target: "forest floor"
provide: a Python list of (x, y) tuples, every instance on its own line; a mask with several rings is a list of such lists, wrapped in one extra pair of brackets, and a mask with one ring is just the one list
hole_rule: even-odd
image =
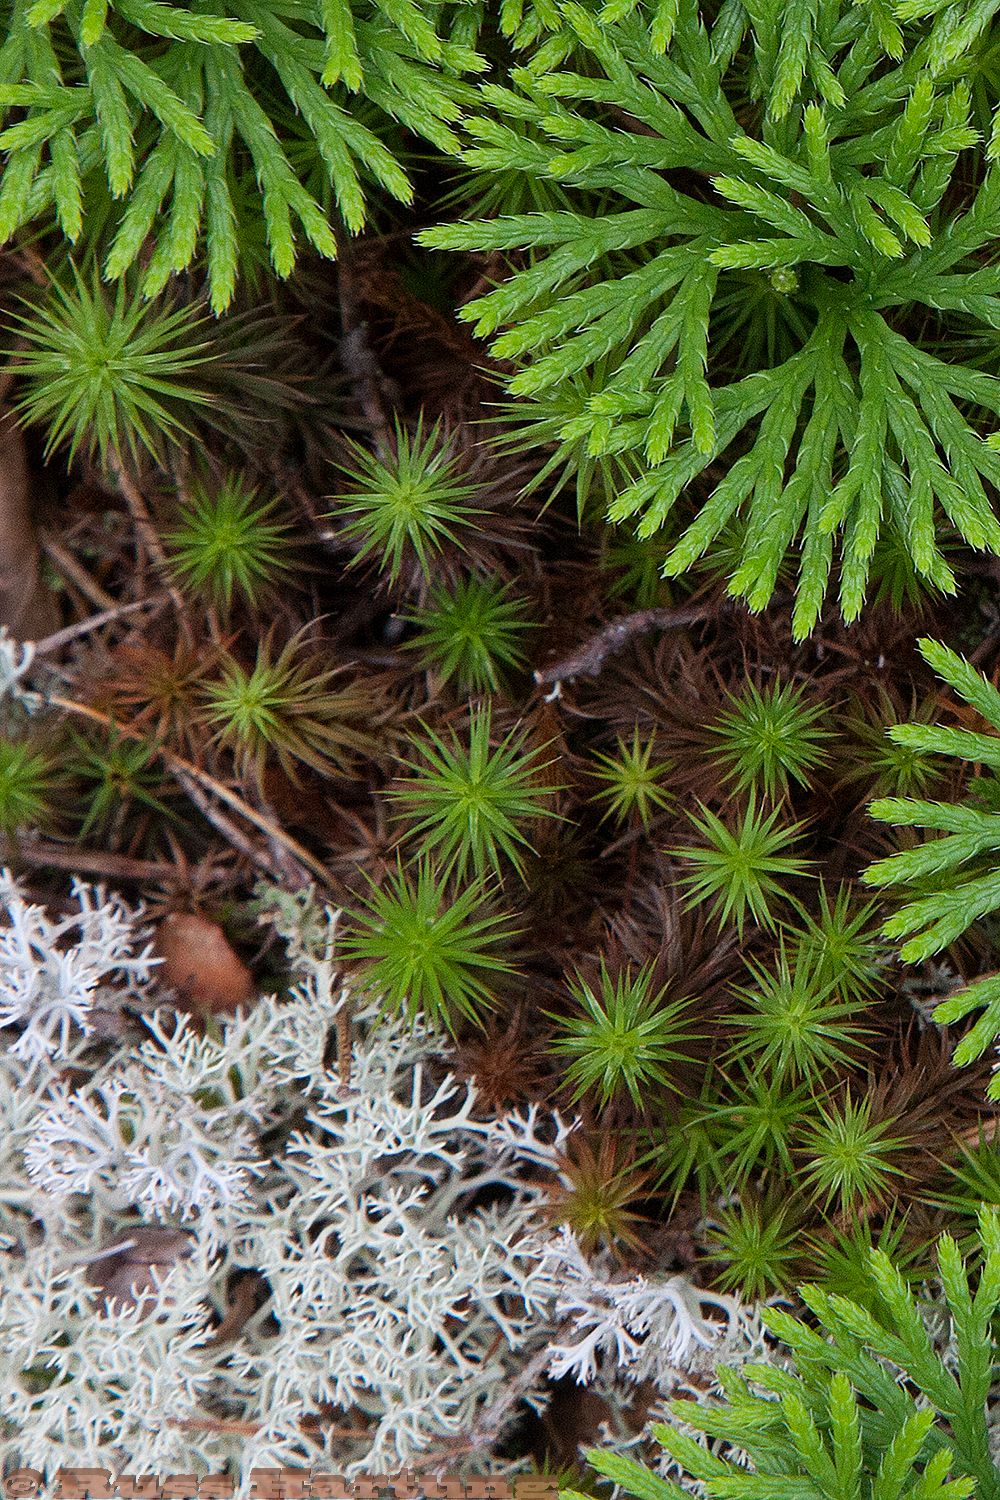
[[(745, 1203), (801, 1189), (782, 1273), (789, 1288), (831, 1260), (836, 1237), (862, 1222), (875, 1234), (899, 1228), (916, 1264), (943, 1227), (970, 1228), (973, 1199), (1000, 1188), (985, 1090), (992, 1062), (957, 1071), (949, 1063), (956, 1036), (930, 1021), (930, 1008), (963, 981), (1000, 967), (993, 930), (982, 926), (933, 965), (902, 967), (877, 933), (890, 902), (873, 902), (857, 880), (868, 863), (900, 848), (900, 837), (866, 814), (871, 797), (925, 784), (954, 799), (969, 768), (904, 763), (887, 750), (886, 723), (962, 714), (916, 649), (921, 636), (945, 641), (990, 676), (1000, 667), (999, 560), (958, 552), (948, 557), (961, 582), (957, 597), (892, 598), (893, 578), (850, 629), (831, 604), (806, 642), (792, 641), (792, 591), (780, 580), (773, 604), (758, 616), (727, 597), (724, 547), (679, 582), (658, 576), (667, 544), (606, 526), (599, 495), (578, 521), (574, 484), (532, 483), (553, 450), (499, 451), (483, 434), (516, 434), (515, 413), (499, 410), (502, 372), (454, 313), (504, 273), (502, 260), (414, 252), (407, 225), (350, 242), (337, 265), (311, 263), (244, 325), (245, 347), (261, 351), (229, 438), (200, 430), (157, 469), (43, 455), (39, 432), (7, 423), (0, 453), (0, 620), (16, 638), (40, 641), (53, 709), (32, 726), (31, 744), (56, 769), (43, 818), (3, 839), (3, 858), (32, 898), (60, 910), (75, 874), (143, 902), (158, 929), (164, 981), (195, 1016), (228, 1011), (282, 985), (282, 955), (256, 925), (252, 900), (260, 878), (290, 889), (315, 881), (331, 903), (356, 913), (415, 840), (389, 792), (411, 770), (422, 735), (465, 734), (472, 696), (457, 674), (447, 681), (422, 645), (433, 590), (484, 577), (519, 604), (518, 660), (504, 666), (490, 700), (492, 745), (515, 733), (546, 791), (520, 829), (530, 848), (493, 893), (518, 930), (503, 951), (512, 969), (491, 974), (492, 1014), (457, 1024), (457, 1063), (493, 1111), (541, 1099), (584, 1118), (575, 1172), (616, 1185), (618, 1209), (639, 1216), (611, 1238), (623, 1272), (685, 1271), (707, 1286), (734, 1286), (711, 1229), (724, 1207), (706, 1098), (725, 1108), (716, 1069), (745, 1088), (750, 1073), (732, 1068), (740, 993), (781, 972), (784, 955), (841, 900), (856, 924), (846, 944), (864, 979), (830, 1067), (802, 1110), (851, 1095), (905, 1139), (889, 1189), (846, 1212), (819, 1200), (763, 1153), (743, 1187)], [(787, 853), (807, 863), (781, 876), (768, 902), (768, 921), (719, 920), (708, 900), (692, 906), (684, 858), (706, 809), (733, 830), (747, 811), (717, 726), (750, 689), (796, 688), (822, 731), (813, 765), (772, 801)], [(395, 582), (347, 536), (336, 498), (356, 491), (357, 444), (390, 452), (397, 422), (422, 442), (435, 427), (475, 510), (459, 540), (434, 553), (430, 579), (407, 552)], [(333, 770), (269, 756), (254, 765), (230, 754), (197, 704), (232, 662), (249, 672), (265, 641), (273, 661), (291, 640), (332, 688), (349, 690)], [(581, 981), (600, 994), (602, 959), (612, 980), (650, 968), (652, 993), (688, 1002), (689, 1039), (665, 1089), (577, 1097), (566, 1056), (551, 1047)], [(182, 587), (170, 565), (180, 510), (195, 485), (228, 483), (235, 473), (275, 510), (293, 544), (272, 587), (225, 610)], [(602, 1417), (583, 1391), (557, 1390), (544, 1428), (521, 1436), (539, 1460), (570, 1462)], [(661, 771), (647, 817), (614, 817), (600, 768), (635, 746)], [(0, 291), (6, 309), (41, 271), (36, 261), (8, 256)], [(708, 494), (720, 475), (709, 472), (689, 504)], [(973, 1191), (954, 1174), (975, 1163)], [(686, 1132), (689, 1161), (671, 1143)]]

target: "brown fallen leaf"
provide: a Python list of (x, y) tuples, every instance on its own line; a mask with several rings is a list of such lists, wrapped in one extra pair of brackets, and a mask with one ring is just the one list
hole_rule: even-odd
[(106, 1294), (101, 1315), (108, 1315), (108, 1304), (113, 1301), (118, 1311), (139, 1306), (141, 1311), (150, 1303), (150, 1309), (157, 1299), (156, 1278), (162, 1281), (170, 1267), (181, 1257), (190, 1255), (193, 1243), (190, 1235), (184, 1230), (143, 1226), (123, 1231), (114, 1236), (96, 1257), (92, 1257), (84, 1278), (88, 1285), (100, 1288)]
[(200, 1013), (236, 1010), (240, 1006), (249, 1006), (255, 992), (252, 975), (233, 950), (220, 926), (198, 913), (171, 913), (164, 917), (158, 928), (154, 951), (164, 959), (157, 977), (161, 984), (175, 991), (178, 1008)]
[(233, 1341), (238, 1338), (247, 1321), (258, 1308), (258, 1293), (269, 1295), (266, 1281), (258, 1272), (250, 1270), (240, 1275), (229, 1294), (229, 1305), (225, 1316), (204, 1347), (212, 1347)]

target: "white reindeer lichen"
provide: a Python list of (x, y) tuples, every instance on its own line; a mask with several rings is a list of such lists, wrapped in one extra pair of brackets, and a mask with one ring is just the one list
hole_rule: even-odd
[[(53, 922), (39, 905), (27, 903), (7, 870), (0, 872), (0, 912), (4, 913), (7, 925), (0, 929), (0, 1027), (24, 1026), (9, 1051), (31, 1063), (45, 1057), (68, 1059), (72, 1026), (87, 1036), (93, 1028), (92, 1012), (106, 1004), (116, 1008), (125, 995), (135, 1000), (146, 993), (160, 959), (153, 956), (150, 941), (137, 954), (136, 947), (152, 934), (136, 930), (135, 923), (141, 913), (130, 911), (121, 900), (74, 880), (73, 893), (80, 910)], [(77, 941), (66, 941), (74, 933)]]
[[(287, 999), (267, 999), (201, 1037), (167, 1008), (146, 1019), (150, 1035), (138, 1048), (118, 1048), (91, 1028), (93, 1009), (105, 993), (128, 992), (147, 1010), (154, 960), (126, 907), (76, 885), (79, 915), (53, 922), (5, 877), (6, 929), (0, 929), (0, 987), (9, 1044), (0, 1055), (0, 1127), (5, 1170), (0, 1206), (0, 1463), (44, 1469), (86, 1464), (140, 1472), (279, 1465), (337, 1467), (350, 1473), (402, 1463), (469, 1427), (548, 1337), (556, 1287), (528, 1246), (545, 1189), (521, 1182), (516, 1158), (491, 1144), (491, 1122), (475, 1117), (476, 1092), (446, 1071), (444, 1040), (424, 1027), (381, 1022), (373, 1006), (355, 1018), (350, 1089), (322, 1061), (330, 1027), (345, 999), (332, 958), (337, 918), (303, 897), (275, 912), (299, 981)], [(93, 1268), (111, 1238), (147, 1221), (189, 1229), (192, 1253), (158, 1269), (152, 1294), (109, 1305)], [(211, 1342), (234, 1272), (258, 1277), (263, 1304), (224, 1346)], [(337, 1437), (353, 1408), (356, 1439)], [(323, 1418), (331, 1403), (343, 1411), (339, 1425)], [(538, 1379), (527, 1399), (542, 1402)]]
[[(162, 1473), (278, 1466), (384, 1472), (422, 1461), (453, 1470), (480, 1469), (487, 1454), (469, 1451), (467, 1434), (490, 1431), (490, 1412), (516, 1418), (511, 1389), (538, 1410), (545, 1402), (545, 1367), (600, 1379), (651, 1376), (753, 1340), (746, 1316), (678, 1278), (614, 1286), (591, 1271), (568, 1231), (558, 1232), (541, 1211), (549, 1198), (537, 1167), (559, 1176), (562, 1144), (574, 1126), (534, 1105), (525, 1117), (482, 1118), (475, 1087), (447, 1071), (448, 1041), (423, 1025), (383, 1020), (374, 1002), (353, 1018), (349, 1084), (323, 1062), (332, 1027), (348, 1001), (334, 954), (338, 915), (304, 894), (269, 893), (266, 919), (286, 941), (294, 988), (199, 1034), (166, 1003), (156, 1010), (154, 960), (136, 912), (77, 883), (78, 914), (53, 922), (4, 876), (0, 934), (0, 987), (8, 1040), (0, 1064), (0, 1465), (54, 1471), (62, 1465)], [(112, 1251), (130, 1231), (185, 1244), (130, 1284)], [(135, 1047), (92, 1023), (100, 1007), (144, 1013), (147, 1038)], [(216, 1334), (241, 1276), (257, 1290), (224, 1342)], [(702, 1306), (724, 1312), (720, 1326)]]

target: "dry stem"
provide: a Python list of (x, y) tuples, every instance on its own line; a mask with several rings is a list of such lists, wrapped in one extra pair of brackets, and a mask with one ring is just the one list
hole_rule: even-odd
[[(276, 824), (251, 807), (246, 801), (203, 770), (165, 747), (159, 746), (156, 751), (172, 774), (183, 773), (194, 780), (232, 808), (242, 817), (260, 829), (267, 836), (278, 840), (330, 890), (336, 892), (337, 887), (334, 879), (321, 862)], [(120, 725), (107, 714), (54, 693), (46, 699), (51, 705), (83, 716), (108, 727), (112, 726), (132, 740), (145, 740), (145, 736), (131, 727)], [(255, 862), (260, 863), (260, 852), (254, 850)]]
[(147, 861), (105, 851), (88, 849), (77, 844), (65, 845), (37, 838), (20, 840), (16, 843), (0, 835), (0, 856), (5, 862), (17, 859), (31, 866), (39, 868), (49, 867), (73, 871), (84, 870), (97, 874), (137, 880), (155, 880), (174, 873), (176, 867), (164, 861)]
[[(144, 497), (123, 466), (119, 457), (112, 451), (111, 458), (112, 468), (119, 488), (127, 503), (145, 552), (161, 569), (166, 570), (168, 559), (151, 519)], [(185, 645), (190, 649), (193, 644), (193, 634), (185, 600), (176, 585), (168, 584), (168, 592), (175, 608)]]
[(95, 605), (106, 613), (117, 608), (116, 601), (96, 582), (73, 554), (59, 542), (57, 538), (44, 529), (39, 529), (38, 537), (43, 550), (64, 576), (75, 584), (80, 591)]
[(621, 651), (634, 636), (656, 629), (679, 628), (711, 619), (732, 609), (732, 604), (727, 602), (694, 609), (676, 609), (672, 607), (661, 607), (639, 611), (611, 621), (568, 657), (545, 669), (534, 673), (534, 680), (540, 685), (554, 684), (580, 675), (598, 676), (607, 657)]

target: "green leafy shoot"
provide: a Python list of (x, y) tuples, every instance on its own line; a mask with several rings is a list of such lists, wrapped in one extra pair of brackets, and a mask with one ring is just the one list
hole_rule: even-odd
[(905, 1138), (889, 1135), (894, 1120), (871, 1121), (871, 1099), (854, 1102), (848, 1084), (841, 1107), (829, 1111), (820, 1103), (820, 1121), (811, 1125), (803, 1135), (803, 1149), (808, 1162), (802, 1178), (828, 1210), (835, 1201), (845, 1215), (860, 1204), (869, 1205), (879, 1203), (890, 1189), (890, 1176), (906, 1176), (905, 1172), (890, 1161), (891, 1156), (905, 1145)]
[(653, 994), (651, 965), (634, 974), (626, 969), (613, 984), (602, 955), (599, 997), (579, 975), (569, 985), (570, 995), (585, 1014), (568, 1018), (545, 1012), (559, 1023), (561, 1033), (549, 1044), (552, 1052), (574, 1058), (566, 1073), (567, 1081), (574, 1085), (573, 1103), (595, 1086), (603, 1108), (624, 1084), (637, 1108), (642, 1108), (642, 1091), (654, 1083), (666, 1088), (676, 1088), (663, 1064), (685, 1059), (683, 1045), (701, 1035), (684, 1029), (680, 1019), (692, 1003), (686, 999), (663, 1005), (664, 989)]
[(869, 1248), (865, 1297), (873, 1282), (879, 1299), (874, 1313), (857, 1301), (810, 1283), (797, 1289), (810, 1312), (808, 1323), (775, 1306), (763, 1310), (764, 1325), (790, 1352), (780, 1366), (768, 1359), (715, 1370), (726, 1399), (708, 1404), (698, 1400), (671, 1400), (669, 1423), (654, 1424), (653, 1435), (680, 1468), (685, 1488), (617, 1452), (591, 1449), (584, 1456), (593, 1468), (639, 1500), (681, 1500), (695, 1481), (720, 1500), (969, 1500), (999, 1500), (1000, 1485), (987, 1424), (987, 1398), (997, 1372), (994, 1322), (1000, 1302), (1000, 1223), (985, 1206), (980, 1213), (976, 1272), (971, 1274), (951, 1236), (942, 1234), (937, 1247), (938, 1272), (954, 1341), (948, 1363), (937, 1350), (905, 1277), (883, 1247)]
[(181, 821), (153, 792), (164, 784), (162, 771), (153, 767), (160, 747), (144, 739), (137, 742), (126, 740), (113, 725), (105, 742), (86, 738), (75, 730), (71, 731), (77, 752), (73, 765), (74, 772), (81, 777), (86, 786), (83, 820), (78, 831), (82, 840), (95, 829), (103, 831), (119, 825), (133, 802), (177, 823)]
[(618, 756), (596, 753), (591, 774), (608, 784), (596, 797), (609, 803), (603, 819), (613, 816), (620, 825), (631, 817), (648, 831), (654, 809), (667, 808), (673, 795), (660, 786), (660, 781), (672, 769), (669, 762), (650, 763), (654, 742), (652, 737), (640, 746), (639, 729), (636, 724), (631, 748), (620, 738)]
[(442, 686), (453, 678), (462, 694), (501, 690), (504, 668), (519, 669), (525, 660), (518, 634), (533, 627), (522, 618), (524, 601), (508, 598), (509, 587), (473, 575), (450, 588), (442, 583), (431, 587), (429, 605), (402, 617), (420, 627), (421, 635), (405, 643), (408, 649), (418, 652), (423, 667), (439, 673)]
[(746, 1006), (746, 1012), (728, 1015), (725, 1022), (744, 1031), (744, 1038), (732, 1046), (729, 1056), (749, 1061), (757, 1069), (771, 1069), (776, 1079), (794, 1081), (801, 1078), (817, 1084), (828, 1071), (850, 1064), (858, 1050), (868, 1050), (861, 1039), (871, 1033), (851, 1019), (868, 1006), (866, 997), (831, 1003), (837, 987), (836, 977), (821, 979), (821, 960), (809, 942), (797, 943), (790, 956), (782, 936), (774, 972), (747, 958), (745, 964), (755, 978), (755, 985), (734, 987), (734, 993)]
[(809, 775), (827, 762), (821, 745), (833, 735), (819, 724), (828, 711), (823, 703), (806, 703), (802, 689), (774, 683), (761, 691), (751, 682), (742, 697), (729, 696), (733, 708), (719, 716), (712, 729), (723, 747), (717, 761), (727, 767), (727, 780), (735, 780), (737, 793), (752, 785), (762, 791), (770, 801), (788, 796), (789, 777), (804, 787), (809, 785)]
[[(843, 732), (856, 746), (852, 765), (842, 779), (843, 785), (858, 780), (868, 784), (871, 795), (878, 797), (907, 797), (926, 794), (934, 782), (940, 779), (944, 766), (942, 758), (912, 746), (897, 742), (890, 732), (900, 721), (896, 707), (883, 687), (881, 693), (878, 721), (872, 723), (859, 703), (842, 724)], [(930, 725), (939, 707), (936, 697), (930, 694), (918, 702), (915, 693), (911, 706), (911, 723)]]
[[(900, 598), (917, 587), (957, 591), (942, 540), (1000, 554), (1000, 526), (988, 493), (1000, 483), (999, 445), (982, 435), (1000, 410), (993, 349), (986, 372), (969, 366), (976, 333), (996, 328), (991, 293), (965, 280), (992, 239), (998, 135), (982, 77), (987, 42), (977, 11), (961, 27), (941, 5), (921, 5), (908, 36), (880, 0), (860, 12), (840, 3), (822, 14), (810, 0), (775, 7), (659, 5), (648, 11), (608, 0), (598, 19), (582, 4), (556, 8), (541, 54), (489, 95), (492, 119), (469, 123), (475, 140), (464, 161), (565, 188), (570, 206), (441, 224), (418, 234), (425, 247), (521, 257), (502, 279), (458, 310), (503, 362), (508, 395), (521, 397), (528, 442), (549, 452), (547, 471), (577, 471), (581, 507), (602, 484), (610, 523), (633, 522), (640, 539), (665, 532), (664, 577), (684, 577), (736, 521), (740, 540), (728, 588), (755, 612), (765, 609), (789, 560), (795, 565), (792, 638), (803, 641), (816, 626), (833, 575), (845, 621), (856, 620), (875, 584)], [(960, 305), (964, 322), (945, 359), (928, 349), (927, 324)], [(955, 203), (957, 163), (986, 133), (965, 204)]]
[(460, 484), (455, 477), (456, 462), (440, 439), (440, 422), (436, 423), (424, 441), (422, 415), (413, 439), (396, 418), (395, 451), (378, 455), (353, 442), (354, 467), (337, 466), (354, 480), (353, 492), (332, 497), (339, 507), (329, 519), (350, 518), (341, 530), (344, 540), (356, 546), (354, 564), (375, 555), (380, 572), (388, 574), (389, 583), (395, 585), (406, 567), (415, 561), (425, 581), (430, 581), (429, 550), (440, 550), (445, 541), (459, 546), (455, 531), (468, 526), (475, 509), (462, 503), (475, 493), (475, 486)]
[(870, 926), (877, 911), (877, 903), (871, 900), (852, 912), (852, 894), (850, 884), (842, 881), (832, 902), (821, 878), (819, 888), (819, 910), (816, 916), (802, 911), (803, 926), (798, 927), (782, 924), (786, 932), (796, 940), (810, 946), (818, 959), (815, 978), (818, 987), (833, 981), (834, 991), (844, 1003), (869, 997), (878, 989), (886, 959), (885, 945), (880, 942)]
[(181, 508), (179, 527), (163, 536), (171, 551), (170, 570), (179, 585), (229, 613), (234, 591), (243, 596), (252, 607), (258, 607), (266, 596), (268, 586), (289, 569), (281, 553), (288, 545), (288, 525), (270, 520), (279, 501), (275, 499), (257, 505), (255, 492), (246, 486), (241, 476), (230, 476), (213, 495), (200, 485), (194, 487), (191, 500)]
[(196, 306), (173, 307), (159, 299), (146, 302), (119, 283), (114, 300), (96, 281), (90, 292), (74, 266), (75, 286), (71, 290), (54, 281), (46, 305), (25, 304), (30, 311), (16, 314), (16, 333), (31, 346), (14, 357), (15, 370), (25, 379), (26, 391), (15, 406), (23, 421), (47, 425), (46, 457), (67, 441), (70, 464), (81, 444), (91, 459), (99, 452), (102, 467), (109, 467), (109, 454), (119, 456), (128, 450), (137, 464), (140, 447), (159, 460), (163, 453), (163, 439), (192, 435), (188, 424), (194, 409), (210, 407), (213, 398), (190, 381), (193, 371), (215, 358), (209, 340), (193, 341), (206, 316)]
[(522, 849), (532, 848), (517, 822), (558, 814), (544, 805), (554, 788), (536, 783), (537, 774), (552, 762), (539, 762), (542, 751), (524, 751), (525, 733), (515, 729), (491, 752), (492, 706), (473, 709), (470, 716), (467, 749), (452, 729), (450, 747), (433, 731), (425, 729), (428, 739), (418, 747), (426, 764), (406, 762), (418, 774), (389, 789), (389, 796), (406, 809), (400, 816), (415, 820), (410, 831), (421, 839), (420, 853), (440, 859), (445, 874), (455, 873), (462, 880), (469, 866), (478, 877), (491, 870), (502, 878), (504, 857), (523, 878)]
[(580, 1136), (571, 1137), (561, 1161), (561, 1183), (549, 1188), (550, 1200), (543, 1212), (557, 1223), (569, 1225), (584, 1255), (589, 1255), (599, 1246), (606, 1246), (620, 1258), (619, 1244), (623, 1242), (635, 1250), (643, 1250), (642, 1241), (632, 1226), (643, 1218), (626, 1206), (644, 1195), (647, 1174), (634, 1168), (627, 1155), (623, 1163), (619, 1158), (619, 1143), (611, 1134), (604, 1134), (596, 1157), (588, 1141)]
[(714, 1210), (709, 1219), (714, 1228), (706, 1238), (710, 1259), (723, 1263), (723, 1269), (714, 1276), (712, 1283), (724, 1291), (735, 1291), (748, 1303), (763, 1300), (775, 1292), (786, 1292), (794, 1282), (794, 1268), (801, 1258), (801, 1231), (795, 1205), (746, 1199), (730, 1210)]
[(488, 973), (514, 973), (513, 965), (496, 954), (494, 945), (514, 935), (503, 915), (483, 914), (485, 892), (479, 882), (456, 894), (426, 860), (421, 859), (405, 873), (401, 865), (389, 874), (386, 889), (373, 888), (362, 912), (352, 913), (351, 929), (339, 942), (344, 957), (362, 966), (364, 987), (380, 998), (385, 1014), (403, 1014), (411, 1024), (422, 1013), (432, 1026), (443, 1025), (454, 1035), (460, 1015), (482, 1025), (478, 1012), (493, 1008)]
[(780, 1067), (762, 1066), (755, 1053), (738, 1061), (741, 1077), (735, 1077), (733, 1072), (724, 1073), (725, 1091), (711, 1111), (712, 1126), (716, 1128), (721, 1175), (740, 1190), (749, 1180), (773, 1169), (779, 1169), (789, 1180), (795, 1177), (797, 1169), (792, 1153), (794, 1139), (813, 1107), (813, 1089), (809, 1078), (793, 1085)]
[(670, 1193), (670, 1212), (676, 1207), (680, 1196), (693, 1178), (704, 1214), (712, 1193), (727, 1189), (731, 1184), (723, 1154), (731, 1134), (727, 1121), (722, 1117), (716, 1080), (711, 1063), (705, 1072), (697, 1099), (681, 1103), (675, 1114), (655, 1124), (643, 1133), (650, 1144), (638, 1161), (639, 1166), (649, 1166), (654, 1177), (653, 1189)]
[(443, 16), (433, 5), (344, 2), (291, 10), (277, 0), (239, 0), (214, 7), (146, 0), (38, 0), (4, 6), (0, 38), (0, 103), (5, 171), (0, 204), (0, 243), (42, 232), (57, 255), (54, 229), (98, 264), (109, 281), (142, 267), (141, 295), (153, 297), (178, 273), (204, 281), (216, 315), (230, 306), (241, 270), (255, 291), (265, 277), (289, 278), (305, 245), (330, 261), (338, 255), (338, 231), (356, 235), (365, 225), (369, 190), (409, 205), (414, 189), (392, 146), (391, 122), (450, 156), (460, 148), (454, 128), (474, 94), (460, 76), (489, 66), (474, 49), (476, 22), (436, 29)]
[(54, 783), (54, 767), (47, 756), (35, 750), (25, 741), (0, 737), (0, 830), (8, 840), (15, 840), (20, 830), (44, 825), (49, 821), (52, 811), (49, 799)]
[[(1000, 691), (968, 662), (942, 644), (924, 638), (917, 643), (926, 661), (990, 727), (991, 733), (920, 723), (891, 725), (889, 733), (893, 741), (921, 753), (945, 756), (984, 767), (990, 774), (979, 777), (975, 798), (963, 803), (897, 798), (876, 799), (869, 808), (873, 818), (899, 826), (923, 828), (935, 836), (915, 847), (873, 863), (861, 875), (866, 884), (899, 887), (909, 898), (882, 926), (886, 938), (905, 938), (899, 952), (903, 963), (920, 963), (955, 942), (973, 923), (1000, 909), (1000, 877), (996, 865), (1000, 846), (1000, 799), (996, 796), (1000, 766)], [(985, 1011), (959, 1042), (952, 1058), (956, 1066), (965, 1066), (983, 1054), (1000, 1032), (1000, 982), (994, 974), (973, 982), (935, 1007), (934, 1020), (949, 1025), (981, 1006)], [(989, 1098), (1000, 1097), (1000, 1076), (995, 1075), (988, 1088)]]
[[(861, 877), (868, 884), (910, 886), (928, 893), (907, 904), (884, 924), (883, 931), (890, 938), (912, 934), (899, 951), (903, 963), (918, 963), (951, 944), (976, 918), (1000, 907), (1000, 881), (995, 871), (995, 852), (1000, 846), (1000, 815), (974, 806), (888, 797), (874, 801), (869, 809), (874, 818), (900, 826), (919, 827), (946, 835), (872, 864)], [(888, 731), (894, 742), (926, 752), (945, 754), (1000, 770), (1000, 692), (962, 658), (941, 644), (925, 639), (917, 643), (926, 660), (993, 727), (994, 734), (975, 733), (964, 729), (917, 724), (893, 725)]]
[(787, 854), (805, 824), (778, 825), (780, 806), (766, 816), (756, 808), (756, 789), (752, 791), (747, 809), (738, 819), (733, 832), (713, 813), (701, 804), (702, 819), (691, 815), (692, 823), (707, 847), (674, 848), (668, 852), (694, 868), (679, 877), (688, 892), (686, 910), (711, 899), (711, 914), (722, 927), (732, 918), (741, 939), (748, 911), (755, 924), (772, 930), (775, 924), (771, 905), (784, 894), (778, 878), (805, 875), (810, 862)]
[(302, 762), (323, 775), (352, 773), (351, 754), (378, 754), (378, 740), (372, 732), (373, 706), (370, 690), (357, 683), (332, 691), (330, 685), (339, 669), (322, 667), (316, 659), (301, 655), (298, 636), (289, 641), (275, 660), (271, 659), (271, 636), (259, 644), (255, 665), (249, 671), (233, 658), (224, 660), (220, 680), (203, 684), (200, 690), (206, 702), (199, 716), (213, 731), (213, 743), (234, 753), (241, 776), (251, 776), (260, 788), (268, 756), (273, 753), (289, 779), (296, 780), (295, 761)]
[[(671, 1424), (653, 1424), (653, 1434), (682, 1471), (686, 1488), (611, 1450), (589, 1450), (585, 1458), (597, 1471), (621, 1485), (623, 1493), (647, 1500), (678, 1500), (692, 1489), (689, 1475), (703, 1482), (703, 1492), (727, 1500), (867, 1500), (967, 1500), (976, 1490), (976, 1480), (968, 1475), (948, 1481), (953, 1461), (952, 1449), (930, 1441), (936, 1435), (934, 1407), (917, 1411), (911, 1395), (887, 1401), (892, 1415), (870, 1414), (868, 1396), (870, 1359), (865, 1352), (852, 1361), (837, 1349), (860, 1388), (857, 1392), (843, 1369), (815, 1371), (803, 1361), (807, 1374), (794, 1375), (764, 1363), (745, 1364), (740, 1373), (722, 1367), (719, 1375), (728, 1401), (723, 1407), (678, 1400), (670, 1403)], [(752, 1390), (747, 1380), (780, 1396), (769, 1400)], [(753, 1469), (731, 1456), (720, 1458), (715, 1450), (747, 1456)], [(768, 1310), (767, 1323), (794, 1324)], [(698, 1442), (690, 1430), (721, 1442)], [(878, 1396), (886, 1400), (881, 1381)]]

